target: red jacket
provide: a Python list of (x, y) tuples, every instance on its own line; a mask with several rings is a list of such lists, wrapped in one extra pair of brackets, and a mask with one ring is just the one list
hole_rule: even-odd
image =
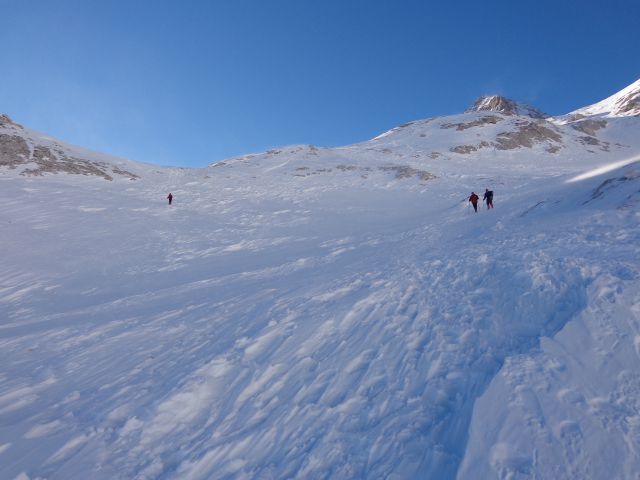
[(473, 194), (469, 197), (469, 201), (474, 204), (478, 204), (477, 203), (479, 199), (479, 196), (474, 193), (471, 193)]

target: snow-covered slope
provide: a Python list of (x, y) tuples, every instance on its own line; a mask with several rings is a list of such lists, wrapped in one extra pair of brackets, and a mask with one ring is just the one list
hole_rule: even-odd
[[(361, 144), (337, 148), (294, 146), (219, 162), (204, 169), (161, 168), (95, 154), (43, 136), (4, 119), (0, 127), (0, 245), (0, 478), (94, 479), (343, 478), (632, 478), (640, 468), (638, 445), (640, 382), (640, 166), (640, 118), (625, 116), (564, 124), (517, 113), (483, 110), (409, 123)], [(480, 193), (493, 188), (495, 209), (473, 213), (466, 200), (472, 190)], [(171, 208), (164, 199), (170, 190), (175, 198)]]
[(577, 118), (593, 116), (615, 117), (634, 116), (640, 115), (640, 79), (627, 87), (611, 96), (597, 103), (577, 110), (569, 114), (569, 118)]
[(19, 171), (22, 175), (31, 176), (38, 176), (62, 173), (77, 175), (94, 176), (110, 180), (117, 176), (134, 180), (139, 177), (130, 170), (137, 170), (137, 163), (89, 151), (85, 149), (60, 142), (55, 139), (31, 130), (14, 122), (6, 115), (0, 115), (0, 166)]

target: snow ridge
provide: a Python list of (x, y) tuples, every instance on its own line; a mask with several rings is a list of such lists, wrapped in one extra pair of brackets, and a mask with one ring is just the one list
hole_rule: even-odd
[(611, 96), (595, 104), (582, 108), (568, 114), (573, 117), (588, 116), (622, 117), (629, 116), (636, 116), (640, 115), (640, 78), (637, 81)]

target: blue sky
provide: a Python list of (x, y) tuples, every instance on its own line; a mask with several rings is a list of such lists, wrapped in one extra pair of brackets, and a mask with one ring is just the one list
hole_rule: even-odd
[(637, 0), (583, 1), (544, 0), (524, 1), (330, 0), (190, 0), (174, 1), (0, 0), (0, 110), (27, 126), (81, 146), (145, 162), (200, 167), (219, 159), (288, 144), (344, 145), (364, 140), (409, 120), (461, 112), (481, 94), (496, 93), (530, 103), (551, 114), (561, 114), (597, 101), (639, 79), (640, 4)]

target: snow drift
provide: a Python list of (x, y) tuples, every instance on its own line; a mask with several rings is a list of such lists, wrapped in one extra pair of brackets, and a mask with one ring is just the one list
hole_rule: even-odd
[[(548, 118), (530, 109), (503, 110), (508, 103), (486, 101), (465, 114), (411, 122), (364, 143), (338, 148), (298, 145), (218, 162), (204, 169), (163, 168), (109, 157), (64, 144), (3, 118), (0, 124), (0, 237), (4, 255), (0, 270), (0, 478), (95, 479), (131, 478), (186, 479), (231, 478), (632, 478), (640, 469), (640, 264), (640, 166), (639, 117), (591, 110), (579, 118)], [(495, 191), (494, 210), (472, 213), (466, 200), (472, 189), (481, 195), (486, 187)], [(168, 191), (175, 195), (172, 207), (165, 204)], [(608, 164), (614, 167), (584, 176)]]

